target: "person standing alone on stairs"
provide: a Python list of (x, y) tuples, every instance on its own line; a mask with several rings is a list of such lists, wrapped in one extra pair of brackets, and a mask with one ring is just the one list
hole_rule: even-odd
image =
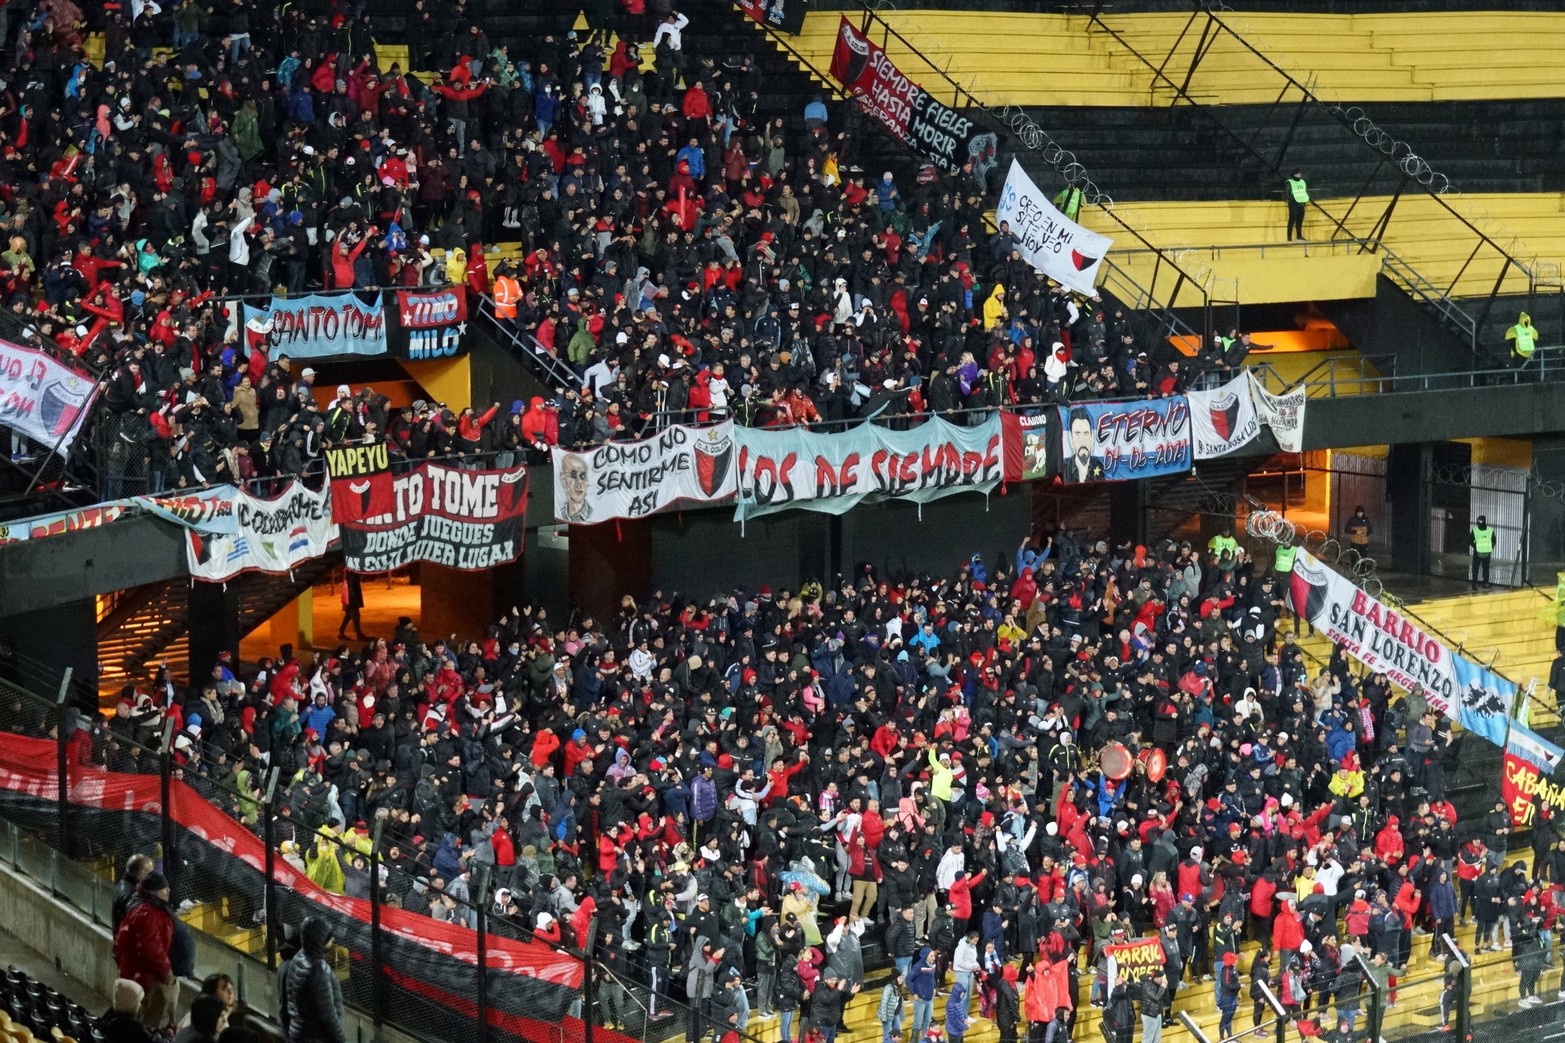
[(1310, 200), (1306, 183), (1300, 170), (1294, 170), (1285, 183), (1285, 200), (1287, 208), (1287, 236), (1289, 241), (1304, 241), (1302, 228), (1306, 207)]
[(1470, 547), (1472, 555), (1471, 582), (1472, 589), (1478, 589), (1480, 584), (1485, 588), (1490, 588), (1490, 564), (1495, 545), (1495, 530), (1487, 524), (1486, 516), (1479, 515), (1470, 533)]

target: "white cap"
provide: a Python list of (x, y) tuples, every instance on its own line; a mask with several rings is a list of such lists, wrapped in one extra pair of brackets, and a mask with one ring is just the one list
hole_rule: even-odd
[(316, 375), (316, 371), (312, 367), (307, 367), (302, 370), (301, 375), (302, 378), (307, 378)]
[(302, 151), (305, 156), (313, 156), (316, 154), (316, 150), (310, 145), (306, 144)]

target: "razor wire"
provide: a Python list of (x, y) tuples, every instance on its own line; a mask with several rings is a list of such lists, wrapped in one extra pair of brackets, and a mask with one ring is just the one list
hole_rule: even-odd
[(1301, 528), (1277, 511), (1253, 503), (1245, 522), (1245, 533), (1255, 539), (1265, 540), (1281, 546), (1302, 547), (1314, 557), (1344, 569), (1355, 583), (1371, 596), (1382, 600), (1395, 600), (1393, 595), (1388, 595), (1378, 574), (1376, 560), (1341, 542), (1318, 528)]
[[(1310, 85), (1305, 87), (1306, 95), (1343, 120), (1354, 134), (1382, 155), (1395, 162), (1399, 170), (1434, 195), (1461, 197), (1463, 214), (1456, 215), (1467, 219), (1480, 234), (1487, 234), (1478, 224), (1483, 224), (1494, 230), (1496, 244), (1503, 240), (1508, 241), (1507, 252), (1511, 254), (1525, 253), (1525, 241), (1504, 222), (1477, 203), (1474, 197), (1463, 193), (1448, 176), (1437, 170), (1409, 144), (1375, 123), (1360, 106), (1323, 101)], [(1255, 41), (1259, 36), (1247, 20), (1222, 0), (1205, 0), (1204, 6), (1221, 27), (1244, 41), (1254, 54), (1261, 55), (1261, 49)], [(1533, 273), (1529, 265), (1538, 262), (1535, 256), (1526, 265), (1513, 257), (1513, 261), (1532, 277)], [(1279, 66), (1279, 70), (1296, 82), (1302, 82)]]
[[(891, 27), (882, 12), (896, 13), (899, 17), (900, 27), (920, 39), (918, 56), (934, 71), (963, 90), (973, 105), (1010, 132), (1030, 153), (1036, 156), (1050, 169), (1081, 192), (1083, 204), (1099, 207), (1150, 244), (1150, 227), (1134, 213), (1122, 213), (1115, 209), (1115, 199), (1094, 181), (1086, 167), (1072, 151), (1061, 145), (1022, 107), (1007, 102), (997, 110), (981, 99), (978, 94), (985, 89), (981, 76), (965, 73), (965, 82), (959, 81), (951, 71), (958, 58), (941, 45), (938, 34), (928, 32), (905, 11), (899, 9), (894, 0), (865, 0), (865, 8)], [(1209, 295), (1216, 272), (1196, 251), (1194, 271), (1185, 271), (1191, 282)], [(1183, 272), (1190, 252), (1169, 248), (1157, 248), (1173, 259)], [(943, 68), (935, 63), (934, 58), (944, 59)]]

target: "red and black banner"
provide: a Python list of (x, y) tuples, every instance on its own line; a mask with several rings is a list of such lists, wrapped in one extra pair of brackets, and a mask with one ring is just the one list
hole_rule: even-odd
[(391, 514), (394, 508), (388, 444), (378, 443), (327, 448), (325, 454), (331, 485), (332, 520), (340, 524), (362, 524), (368, 519)]
[[(471, 1032), (478, 967), (475, 931), (383, 904), (380, 911), (382, 970), (428, 1026), (432, 1037), (462, 1038)], [(570, 1004), (578, 997), (583, 977), (582, 961), (540, 942), (487, 935), (486, 975), (490, 1027), (508, 1039), (558, 1043)], [(177, 779), (170, 782), (170, 814), (177, 827), (172, 855), (182, 895), (215, 888), (237, 898), (248, 895), (259, 911), (264, 891), (265, 851), (263, 841), (216, 808), (187, 783)], [(90, 842), (122, 862), (126, 852), (151, 850), (160, 843), (162, 800), (158, 775), (114, 772), (94, 766), (71, 765), (67, 794), (78, 844)], [(348, 994), (368, 996), (369, 957), (372, 952), (370, 902), (327, 892), (280, 857), (273, 866), (281, 922), (298, 924), (308, 915), (328, 921), (338, 942), (352, 953)], [(55, 823), (57, 808), (56, 743), (50, 740), (0, 733), (0, 810), (25, 827), (48, 829)]]
[(425, 361), (455, 358), (464, 352), (468, 313), (466, 287), (455, 286), (428, 290), (399, 290), (394, 293), (396, 323), (390, 346), (406, 361)]
[(846, 16), (842, 19), (829, 72), (902, 143), (922, 157), (948, 171), (958, 171), (970, 160), (985, 162), (992, 158), (996, 135), (980, 131), (972, 119), (938, 101), (902, 73), (879, 46), (866, 37)]
[(792, 35), (798, 35), (802, 28), (807, 10), (806, 0), (739, 0), (739, 5), (746, 15), (758, 23), (779, 29)]
[(347, 568), (356, 572), (381, 573), (420, 561), (470, 572), (513, 562), (521, 555), (527, 499), (527, 472), (523, 465), (504, 470), (474, 470), (426, 462), (403, 473), (368, 475), (363, 493), (353, 491), (358, 478), (333, 479), (333, 496), (336, 501), (339, 483), (347, 486), (346, 495), (354, 499), (344, 512), (355, 516), (352, 522), (339, 519), (341, 543)]

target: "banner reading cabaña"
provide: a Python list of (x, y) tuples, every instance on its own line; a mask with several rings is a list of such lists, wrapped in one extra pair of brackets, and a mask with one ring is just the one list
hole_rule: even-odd
[(274, 298), (269, 309), (260, 309), (247, 304), (247, 316), (270, 321), (271, 327), (268, 337), (268, 357), (274, 359), (284, 354), (295, 360), (327, 358), (337, 356), (365, 356), (386, 354), (387, 346), (383, 304), (377, 293), (372, 303), (366, 303), (353, 293), (345, 292), (333, 295), (312, 294), (294, 298)]
[(1242, 373), (1215, 389), (1208, 391), (1191, 391), (1188, 395), (1192, 420), (1194, 456), (1197, 460), (1216, 458), (1243, 447), (1259, 435), (1260, 425), (1252, 399), (1248, 374)]
[(85, 419), (99, 388), (93, 378), (40, 351), (0, 340), (0, 425), (13, 429), (47, 448), (52, 448), (62, 457), (66, 456)]
[(1535, 825), (1537, 806), (1541, 805), (1549, 810), (1552, 817), (1565, 814), (1565, 787), (1552, 779), (1553, 773), (1565, 755), (1565, 751), (1516, 723), (1505, 744), (1506, 752), (1502, 760), (1501, 799), (1505, 802), (1513, 825), (1527, 827)]
[(1063, 481), (1070, 484), (1127, 480), (1188, 471), (1192, 465), (1192, 444), (1189, 402), (1184, 396), (1163, 399), (1120, 403), (1085, 403), (1059, 408), (1061, 439), (1060, 469)]
[(865, 501), (907, 499), (922, 503), (963, 491), (989, 492), (1003, 479), (1004, 459), (1000, 419), (994, 415), (977, 427), (958, 427), (936, 417), (910, 431), (893, 431), (867, 424), (841, 433), (814, 433), (801, 429), (770, 431), (736, 427), (733, 435), (738, 448), (737, 521), (798, 507), (839, 515)]
[(1101, 261), (1112, 246), (1112, 240), (1075, 223), (1059, 211), (1013, 158), (995, 213), (996, 224), (1007, 221), (1023, 259), (1050, 278), (1071, 290), (1088, 295), (1093, 294)]
[(246, 572), (285, 574), (302, 562), (325, 555), (338, 530), (331, 520), (326, 489), (312, 490), (295, 479), (277, 498), (264, 499), (236, 490), (232, 512), (235, 527), (231, 533), (211, 534), (191, 530), (186, 533), (187, 564), (193, 577), (211, 581), (225, 581)]
[(522, 466), (501, 470), (470, 470), (427, 462), (405, 474), (393, 474), (390, 479), (391, 511), (340, 525), (345, 565), (354, 572), (381, 573), (419, 561), (471, 572), (515, 561), (522, 553), (527, 494), (527, 470)]
[(842, 18), (830, 69), (831, 74), (902, 143), (946, 171), (959, 171), (970, 158), (977, 158), (994, 142), (967, 117), (939, 102), (901, 72), (880, 47), (865, 36), (846, 16)]
[(556, 520), (576, 524), (646, 516), (681, 503), (711, 503), (732, 497), (735, 490), (734, 423), (728, 422), (707, 428), (673, 425), (653, 437), (639, 442), (611, 443), (583, 452), (553, 449)]
[(1280, 449), (1286, 452), (1298, 452), (1302, 450), (1304, 422), (1307, 399), (1305, 387), (1301, 384), (1281, 395), (1274, 395), (1262, 385), (1260, 379), (1250, 372), (1252, 398), (1260, 421), (1270, 429)]

